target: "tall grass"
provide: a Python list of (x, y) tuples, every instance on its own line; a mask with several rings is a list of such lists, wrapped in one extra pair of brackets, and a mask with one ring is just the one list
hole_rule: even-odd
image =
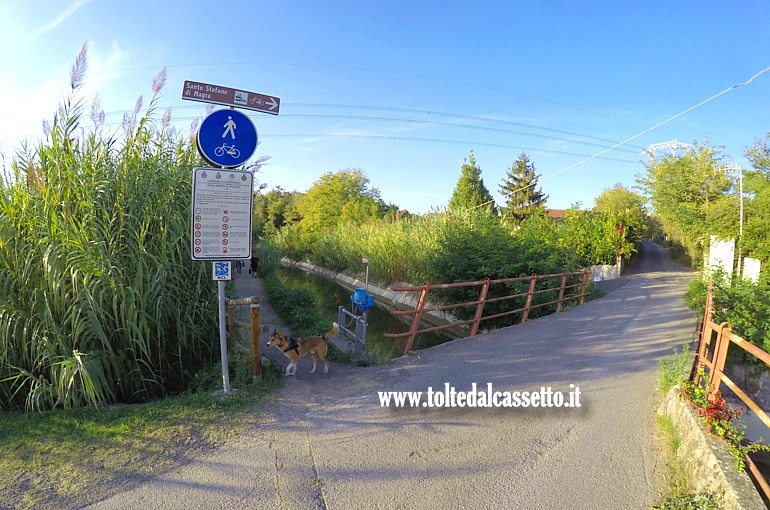
[(154, 119), (155, 102), (166, 78), (163, 70), (155, 80), (149, 105), (141, 117), (142, 97), (132, 113), (125, 114), (121, 136), (104, 133), (103, 115), (95, 101), (92, 116), (96, 127), (90, 134), (80, 127), (83, 107), (77, 96), (86, 66), (85, 45), (73, 67), (70, 97), (60, 107), (39, 146), (16, 157), (11, 174), (0, 182), (0, 410), (89, 406), (96, 407), (112, 401), (140, 401), (180, 390), (200, 366), (213, 358), (216, 332), (215, 290), (202, 263), (191, 263), (189, 248), (189, 217), (192, 167), (198, 162), (195, 150), (168, 127), (169, 111), (158, 126)]
[(467, 232), (471, 236), (477, 236), (477, 247), (480, 252), (484, 249), (484, 233), (499, 225), (499, 221), (486, 211), (460, 210), (456, 211), (445, 211), (388, 222), (372, 220), (366, 223), (341, 225), (315, 237), (309, 242), (295, 225), (286, 226), (270, 240), (284, 253), (293, 258), (307, 258), (329, 269), (341, 270), (361, 267), (359, 260), (362, 256), (368, 257), (371, 276), (385, 281), (418, 283), (443, 277), (436, 270), (435, 262), (442, 250), (442, 243), (452, 231)]
[(445, 283), (489, 278), (500, 278), (578, 270), (581, 265), (572, 248), (559, 245), (558, 226), (546, 218), (535, 217), (528, 220), (518, 232), (512, 232), (503, 225), (498, 217), (488, 211), (462, 209), (443, 211), (389, 222), (373, 220), (366, 223), (340, 225), (308, 240), (295, 224), (282, 228), (270, 241), (287, 256), (298, 259), (308, 259), (324, 267), (335, 270), (357, 269), (361, 267), (359, 260), (362, 256), (368, 257), (370, 276), (388, 282), (406, 282), (419, 285), (424, 282)]

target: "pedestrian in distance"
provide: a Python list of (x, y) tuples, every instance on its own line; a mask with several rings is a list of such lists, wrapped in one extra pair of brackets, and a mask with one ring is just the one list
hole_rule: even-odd
[(251, 257), (251, 262), (250, 269), (249, 271), (252, 276), (252, 277), (257, 278), (257, 270), (259, 262), (259, 261), (258, 257), (254, 256)]
[(242, 269), (244, 267), (244, 263), (242, 260), (238, 260), (236, 263), (236, 271), (238, 275), (241, 275)]

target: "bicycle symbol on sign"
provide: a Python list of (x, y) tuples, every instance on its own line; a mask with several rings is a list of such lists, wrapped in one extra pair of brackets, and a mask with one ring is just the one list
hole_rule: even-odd
[(240, 151), (233, 145), (228, 145), (225, 143), (220, 147), (216, 147), (214, 150), (215, 155), (219, 157), (223, 156), (225, 154), (231, 155), (235, 159), (240, 158)]
[(215, 278), (222, 279), (228, 279), (230, 276), (230, 262), (214, 262), (214, 270)]

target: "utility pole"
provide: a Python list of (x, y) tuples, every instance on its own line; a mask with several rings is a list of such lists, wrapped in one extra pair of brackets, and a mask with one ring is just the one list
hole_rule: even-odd
[(737, 252), (738, 256), (737, 267), (737, 274), (738, 278), (742, 278), (742, 238), (743, 232), (744, 212), (743, 189), (743, 179), (742, 166), (739, 164), (733, 167), (726, 167), (722, 169), (724, 172), (733, 171), (738, 172), (739, 182), (739, 234), (737, 242)]
[(743, 223), (744, 216), (743, 195), (743, 185), (742, 168), (740, 164), (736, 166), (739, 173), (739, 216), (739, 227), (738, 250), (738, 262), (737, 266), (738, 274), (738, 279), (742, 278), (742, 245)]

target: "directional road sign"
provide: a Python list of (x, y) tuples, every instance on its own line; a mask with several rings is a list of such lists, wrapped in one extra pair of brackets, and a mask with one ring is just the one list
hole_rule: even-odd
[(219, 104), (254, 110), (274, 115), (278, 115), (280, 106), (280, 99), (277, 97), (215, 85), (186, 80), (183, 87), (182, 99)]
[(228, 109), (213, 111), (202, 122), (198, 132), (197, 142), (200, 153), (210, 164), (228, 168), (236, 167), (249, 159), (255, 151), (257, 144), (257, 132), (255, 126), (247, 116), (239, 111)]
[(193, 260), (211, 260), (242, 259), (251, 257), (252, 243), (252, 200), (253, 174), (249, 172), (211, 168), (196, 167), (193, 173), (192, 216), (191, 227), (191, 254)]

